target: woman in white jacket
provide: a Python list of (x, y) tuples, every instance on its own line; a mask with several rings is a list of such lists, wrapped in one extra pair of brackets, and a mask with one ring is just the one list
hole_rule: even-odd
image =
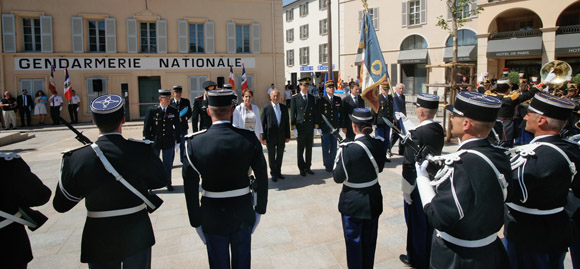
[(262, 125), (260, 118), (260, 112), (258, 106), (252, 104), (253, 92), (249, 89), (247, 89), (242, 92), (243, 103), (237, 106), (234, 111), (233, 116), (233, 121), (232, 123), (234, 127), (249, 129), (255, 132), (256, 136), (258, 140), (262, 141), (261, 137), (263, 132)]

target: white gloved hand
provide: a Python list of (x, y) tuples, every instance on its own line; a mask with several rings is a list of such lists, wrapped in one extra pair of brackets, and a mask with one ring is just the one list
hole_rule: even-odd
[(429, 162), (426, 160), (422, 162), (424, 163), (419, 164), (419, 162), (416, 162), (415, 164), (417, 176), (417, 178), (420, 177), (424, 177), (429, 178), (429, 173), (428, 175), (427, 169)]
[(410, 194), (404, 193), (403, 191), (403, 197), (405, 201), (408, 205), (411, 205), (413, 201), (411, 198)]
[(395, 112), (395, 118), (398, 120), (403, 120), (403, 121), (407, 120), (407, 117), (401, 112)]
[(322, 133), (321, 129), (316, 129), (317, 133), (320, 135), (322, 135)]
[(553, 69), (546, 77), (543, 82), (546, 83), (550, 83), (555, 77), (556, 79), (556, 75), (553, 71)]
[(79, 111), (79, 107), (77, 107), (76, 111), (78, 112)]
[(180, 145), (181, 144), (176, 143), (175, 146), (175, 152), (177, 153), (179, 149)]
[(252, 229), (252, 234), (253, 234), (257, 227), (260, 222), (261, 218), (261, 214), (257, 213), (255, 213), (255, 222)]
[(293, 133), (295, 137), (298, 137), (298, 133), (296, 129), (292, 129), (292, 133)]
[(62, 106), (60, 106), (59, 111), (62, 111)]
[(202, 228), (201, 224), (200, 226), (195, 228), (198, 235), (204, 244), (205, 246), (206, 242), (206, 239), (204, 233), (202, 229)]

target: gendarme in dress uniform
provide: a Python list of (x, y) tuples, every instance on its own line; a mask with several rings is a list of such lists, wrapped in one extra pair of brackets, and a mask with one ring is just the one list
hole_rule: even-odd
[(316, 100), (314, 96), (308, 93), (309, 88), (311, 83), (311, 79), (307, 77), (299, 80), (301, 91), (293, 96), (291, 104), (291, 128), (297, 138), (297, 161), (298, 167), (302, 176), (306, 176), (306, 173), (314, 174), (311, 167), (313, 140), (313, 135), (317, 119), (317, 113)]
[(501, 149), (491, 146), (486, 138), (495, 121), (501, 102), (495, 98), (474, 92), (465, 91), (458, 93), (454, 106), (447, 107), (452, 113), (452, 135), (459, 138), (461, 143), (456, 153), (433, 158), (442, 162), (444, 166), (435, 174), (434, 183), (430, 181), (427, 169), (429, 161), (416, 164), (417, 176), (417, 185), (428, 220), (435, 230), (431, 247), (430, 268), (509, 268), (509, 263), (505, 248), (497, 235), (503, 224), (504, 203), (507, 184), (505, 179), (511, 176), (509, 159)]
[(337, 140), (331, 133), (331, 127), (326, 124), (322, 118), (323, 114), (333, 127), (337, 129), (342, 125), (341, 119), (342, 109), (342, 99), (334, 94), (335, 86), (334, 80), (329, 80), (325, 83), (327, 87), (326, 95), (317, 100), (318, 112), (320, 113), (319, 126), (322, 132), (321, 138), (322, 146), (323, 163), (327, 172), (332, 172), (337, 150)]
[(152, 225), (148, 215), (148, 210), (153, 211), (163, 202), (148, 190), (160, 188), (166, 185), (166, 178), (161, 161), (153, 152), (151, 145), (142, 141), (126, 139), (120, 134), (124, 119), (123, 98), (117, 95), (105, 95), (95, 99), (91, 105), (94, 121), (99, 129), (100, 136), (95, 143), (63, 153), (61, 174), (53, 202), (55, 210), (62, 213), (74, 208), (83, 198), (88, 212), (83, 233), (81, 247), (81, 262), (87, 263), (91, 266), (121, 266), (121, 263), (130, 268), (150, 268), (151, 247), (155, 242)]
[[(266, 162), (263, 153), (261, 144), (253, 131), (233, 127), (229, 120), (233, 112), (232, 102), (234, 97), (233, 90), (216, 90), (209, 93), (209, 106), (213, 122), (210, 128), (193, 134), (186, 137), (187, 160), (184, 165), (183, 172), (184, 189), (190, 223), (196, 230), (207, 247), (210, 268), (250, 268), (251, 251), (251, 235), (259, 222), (260, 216), (266, 212), (268, 187)], [(255, 179), (252, 185), (248, 176), (249, 167), (254, 172)], [(199, 192), (200, 178), (202, 190), (201, 205), (199, 198)]]
[(212, 121), (210, 116), (207, 112), (208, 104), (208, 92), (214, 90), (217, 84), (212, 81), (205, 81), (202, 85), (205, 91), (203, 95), (198, 96), (194, 99), (191, 118), (192, 130), (194, 132), (207, 129), (212, 125)]

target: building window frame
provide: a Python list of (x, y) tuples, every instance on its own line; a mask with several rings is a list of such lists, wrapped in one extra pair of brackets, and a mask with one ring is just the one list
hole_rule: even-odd
[[(106, 77), (88, 77), (85, 79), (86, 83), (86, 94), (87, 102), (85, 102), (85, 105), (86, 111), (90, 111), (90, 105), (94, 99), (98, 97), (99, 96), (108, 94), (108, 78)], [(95, 92), (93, 89), (93, 80), (102, 80), (102, 91), (100, 92)]]
[(205, 53), (205, 24), (203, 23), (189, 23), (188, 26), (188, 52), (191, 53)]
[(319, 22), (319, 34), (322, 36), (324, 36), (328, 34), (328, 20), (326, 17), (325, 19), (321, 19)]
[(291, 9), (286, 10), (286, 22), (289, 22), (293, 21), (294, 17), (294, 8), (289, 8)]
[(308, 39), (309, 35), (309, 25), (307, 24), (300, 26), (300, 38), (301, 40), (305, 40)]
[(286, 42), (288, 43), (292, 43), (294, 40), (294, 30), (293, 28), (291, 29), (286, 30)]
[(248, 24), (236, 24), (236, 53), (251, 53), (250, 44), (250, 40), (252, 39), (250, 30), (250, 25)]
[(157, 53), (157, 41), (156, 22), (141, 21), (139, 24), (140, 41), (141, 53)]
[(421, 23), (421, 7), (420, 0), (413, 0), (408, 2), (408, 24), (409, 26), (416, 25), (420, 25)]
[[(374, 7), (376, 8), (368, 8), (369, 12), (369, 14), (373, 23), (373, 25), (375, 29), (375, 31), (378, 31), (379, 29), (379, 11), (378, 7)], [(359, 28), (358, 26), (359, 31), (359, 33), (362, 27), (362, 17), (365, 11), (361, 10), (359, 12), (359, 18), (358, 23), (359, 21)]]
[(428, 44), (427, 44), (426, 40), (422, 36), (415, 34), (406, 37), (401, 44), (400, 50), (408, 50), (423, 49), (427, 49)]
[(327, 1), (328, 0), (319, 0), (319, 10), (326, 10), (328, 6)]
[(294, 66), (294, 49), (291, 49), (286, 51), (287, 62), (287, 66), (290, 67)]
[[(476, 34), (472, 31), (468, 29), (459, 29), (457, 34), (458, 40), (458, 46), (468, 46), (477, 45), (477, 38)], [(446, 42), (446, 47), (453, 47), (453, 36), (449, 36)]]
[(300, 65), (305, 66), (305, 65), (309, 65), (309, 47), (303, 47), (301, 48), (300, 49)]
[(89, 52), (93, 52), (102, 53), (106, 51), (106, 28), (104, 20), (87, 20), (88, 34), (88, 38)]
[(302, 3), (299, 7), (300, 11), (300, 17), (306, 17), (309, 13), (308, 5), (309, 3), (307, 2), (303, 4)]
[[(34, 17), (22, 17), (23, 47), (25, 52), (41, 52), (42, 49), (41, 44), (41, 39), (40, 18)], [(31, 29), (29, 34), (27, 34), (27, 28)], [(30, 36), (30, 41), (27, 42), (27, 36)], [(27, 25), (27, 21), (29, 21), (28, 26)]]
[(328, 63), (328, 44), (326, 43), (324, 44), (320, 44), (319, 47), (319, 62), (320, 64), (324, 64)]

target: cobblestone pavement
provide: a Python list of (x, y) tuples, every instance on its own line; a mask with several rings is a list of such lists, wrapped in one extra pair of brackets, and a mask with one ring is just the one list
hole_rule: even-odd
[[(252, 238), (252, 268), (347, 268), (345, 249), (339, 213), (337, 207), (341, 186), (333, 181), (332, 175), (323, 169), (320, 138), (316, 137), (313, 152), (313, 170), (316, 174), (301, 177), (297, 168), (295, 139), (287, 144), (282, 171), (286, 178), (277, 182), (269, 181), (269, 198), (267, 211)], [(183, 191), (180, 158), (176, 158), (172, 173), (175, 192), (156, 191), (165, 202), (151, 217), (157, 241), (152, 250), (152, 268), (209, 268), (205, 247), (189, 223)], [(82, 202), (66, 214), (57, 213), (50, 202), (38, 209), (49, 217), (48, 222), (34, 233), (29, 231), (34, 257), (28, 268), (87, 268), (86, 264), (80, 263), (80, 243), (86, 212)], [(380, 218), (375, 263), (375, 268), (404, 268), (397, 257), (405, 251), (406, 231), (401, 190), (401, 156), (395, 155), (378, 177), (384, 198), (384, 211)], [(46, 127), (14, 130), (33, 133), (37, 136), (26, 141), (0, 147), (0, 152), (14, 151), (19, 153), (37, 175), (54, 191), (58, 181), (62, 151), (81, 146), (74, 138), (74, 134), (64, 127)], [(142, 122), (127, 122), (122, 132), (126, 138), (141, 138)], [(75, 125), (93, 141), (98, 138), (98, 130), (88, 123)], [(458, 148), (456, 144), (445, 145), (444, 152), (451, 152)], [(566, 257), (566, 267), (571, 268), (570, 258)]]

